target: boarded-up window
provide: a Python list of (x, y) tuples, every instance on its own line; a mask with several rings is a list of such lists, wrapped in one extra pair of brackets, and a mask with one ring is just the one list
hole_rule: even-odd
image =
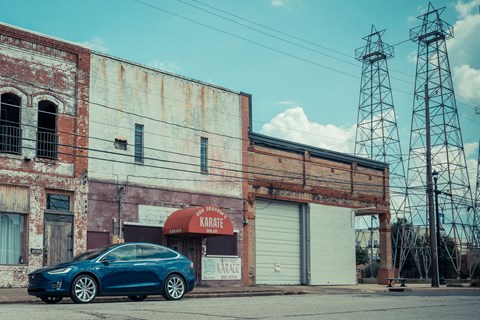
[(237, 248), (237, 233), (232, 236), (216, 236), (207, 238), (207, 255), (221, 255), (236, 256), (238, 255)]

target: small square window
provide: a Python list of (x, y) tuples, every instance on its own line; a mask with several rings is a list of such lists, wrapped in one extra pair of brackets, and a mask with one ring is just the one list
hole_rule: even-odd
[(70, 197), (69, 195), (61, 194), (47, 194), (47, 198), (46, 207), (47, 210), (62, 211), (70, 211)]
[(127, 150), (127, 144), (128, 146), (127, 140), (123, 140), (123, 139), (116, 138), (114, 144), (115, 149), (123, 150)]

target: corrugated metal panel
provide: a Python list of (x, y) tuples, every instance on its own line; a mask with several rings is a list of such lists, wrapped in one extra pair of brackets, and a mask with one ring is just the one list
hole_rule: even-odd
[(327, 206), (315, 204), (310, 204), (310, 248), (311, 270), (311, 285), (351, 285), (356, 284), (355, 255), (355, 240), (354, 217), (351, 209), (331, 206)]
[(9, 186), (0, 186), (0, 211), (4, 212), (29, 213), (29, 191), (27, 187)]
[(301, 247), (300, 238), (300, 214), (299, 205), (293, 204), (264, 201), (258, 200), (255, 204), (255, 221), (256, 253), (256, 284), (297, 285), (301, 283), (301, 268), (300, 251)]

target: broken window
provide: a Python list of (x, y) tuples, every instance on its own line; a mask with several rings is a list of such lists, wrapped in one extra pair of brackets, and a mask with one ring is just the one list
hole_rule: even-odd
[(58, 157), (58, 137), (56, 129), (57, 125), (57, 106), (52, 102), (47, 100), (39, 101), (38, 108), (38, 116), (37, 139), (37, 157), (56, 160)]
[(114, 145), (115, 149), (126, 150), (127, 150), (127, 146), (128, 144), (127, 139), (119, 137), (117, 138), (115, 138)]
[(5, 93), (1, 95), (0, 120), (0, 152), (6, 153), (21, 154), (21, 138), (22, 134), (20, 126), (21, 102), (21, 98), (14, 94), (10, 93)]

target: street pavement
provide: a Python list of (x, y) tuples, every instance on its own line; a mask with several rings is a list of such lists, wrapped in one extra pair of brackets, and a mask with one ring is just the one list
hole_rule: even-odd
[[(253, 296), (278, 295), (315, 294), (369, 294), (377, 293), (380, 294), (400, 294), (403, 292), (428, 292), (432, 293), (437, 292), (456, 292), (467, 291), (471, 294), (478, 294), (480, 297), (480, 287), (471, 287), (467, 286), (459, 287), (442, 286), (439, 288), (432, 288), (430, 284), (421, 284), (415, 283), (403, 288), (398, 285), (396, 285), (391, 289), (384, 285), (370, 284), (362, 284), (346, 286), (265, 286), (261, 285), (253, 286), (246, 286), (206, 287), (196, 287), (193, 291), (186, 294), (184, 298), (234, 297)], [(17, 303), (44, 303), (38, 298), (28, 295), (26, 288), (0, 288), (0, 304)], [(98, 297), (94, 300), (98, 302), (121, 301), (128, 301), (127, 297), (119, 296), (121, 297)], [(153, 300), (164, 299), (157, 295), (149, 297), (146, 300)], [(64, 302), (70, 302), (70, 299), (64, 299)]]

